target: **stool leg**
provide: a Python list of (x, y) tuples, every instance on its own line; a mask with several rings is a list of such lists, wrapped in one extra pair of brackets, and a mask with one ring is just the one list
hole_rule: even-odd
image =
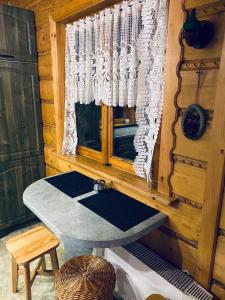
[(17, 292), (18, 286), (18, 266), (14, 258), (12, 256), (12, 292), (15, 293)]
[(43, 255), (42, 258), (42, 270), (45, 271), (46, 271), (46, 264), (45, 255)]
[(24, 275), (25, 279), (24, 283), (25, 291), (25, 299), (27, 300), (31, 300), (31, 289), (30, 274), (30, 266), (29, 264), (25, 264), (24, 267)]
[(49, 255), (50, 253), (51, 262), (54, 275), (55, 275), (56, 272), (59, 268), (58, 260), (57, 255), (56, 249), (52, 249), (51, 251), (50, 249)]

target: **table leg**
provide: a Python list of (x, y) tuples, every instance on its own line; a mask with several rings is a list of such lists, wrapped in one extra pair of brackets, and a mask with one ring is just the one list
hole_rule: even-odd
[(67, 260), (75, 256), (86, 255), (91, 255), (93, 249), (91, 248), (86, 248), (77, 246), (77, 245), (76, 241), (66, 240), (61, 240), (63, 241), (64, 249), (64, 259)]
[(104, 257), (104, 248), (93, 248), (92, 254), (97, 256)]

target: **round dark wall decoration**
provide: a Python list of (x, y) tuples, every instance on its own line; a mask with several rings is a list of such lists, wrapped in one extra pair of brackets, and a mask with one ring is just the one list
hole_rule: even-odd
[(207, 47), (213, 39), (215, 31), (214, 26), (210, 21), (204, 20), (199, 21), (196, 17), (196, 10), (194, 9), (189, 14), (186, 21), (183, 26), (183, 38), (185, 39), (188, 46), (198, 49), (201, 49)]
[(181, 125), (182, 131), (185, 137), (192, 140), (198, 140), (203, 134), (206, 128), (207, 122), (207, 116), (206, 112), (201, 106), (194, 104), (193, 104), (186, 109), (182, 117), (181, 121)]

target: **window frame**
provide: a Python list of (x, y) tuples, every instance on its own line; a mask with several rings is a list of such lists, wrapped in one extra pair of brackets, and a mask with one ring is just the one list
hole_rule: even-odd
[[(82, 11), (58, 21), (49, 14), (49, 18), (51, 35), (51, 52), (52, 56), (57, 58), (52, 67), (53, 74), (56, 74), (56, 80), (53, 80), (53, 87), (54, 93), (56, 93), (60, 100), (56, 107), (56, 115), (60, 116), (56, 122), (56, 148), (57, 154), (62, 155), (62, 149), (64, 130), (64, 115), (65, 93), (65, 51), (66, 31), (65, 29), (67, 24), (78, 19), (97, 12), (102, 9), (117, 3), (121, 3), (121, 0), (113, 0), (106, 4), (102, 4), (90, 7)], [(133, 162), (127, 159), (113, 155), (113, 107), (109, 107), (103, 104), (101, 106), (102, 137), (102, 150), (98, 151), (84, 146), (78, 145), (76, 150), (76, 154), (82, 156), (93, 159), (106, 165), (111, 165), (131, 173), (135, 174), (133, 167)], [(55, 86), (57, 82), (60, 82), (59, 86)], [(104, 7), (100, 6), (104, 5)]]
[[(66, 24), (67, 24), (83, 17), (94, 14), (101, 10), (105, 8), (121, 2), (121, 0), (110, 0), (106, 1), (98, 0), (96, 1), (87, 1), (81, 4), (82, 1), (78, 1), (69, 3), (63, 7), (63, 9), (55, 11), (53, 10), (49, 16), (50, 35), (51, 47), (52, 66), (53, 82), (54, 106), (55, 110), (56, 136), (56, 151), (57, 155), (61, 155), (62, 153), (63, 138), (64, 132), (64, 117), (65, 95), (65, 38), (66, 40), (65, 30)], [(81, 147), (79, 152), (87, 154), (87, 150)], [(100, 158), (97, 154), (95, 158)]]
[[(173, 130), (174, 124), (177, 114), (176, 97), (178, 93), (178, 89), (180, 85), (180, 79), (177, 72), (183, 61), (183, 49), (181, 46), (181, 40), (180, 29), (185, 19), (185, 14), (181, 4), (175, 0), (169, 1), (168, 33), (166, 59), (165, 72), (164, 101), (163, 111), (166, 111), (166, 115), (162, 120), (162, 124), (158, 172), (158, 179), (157, 192), (168, 197), (172, 197), (171, 175), (173, 174), (174, 162), (172, 158), (172, 152), (174, 148), (174, 142), (175, 138)], [(54, 100), (56, 135), (56, 146), (53, 151), (59, 159), (62, 159), (68, 162), (68, 168), (70, 168), (69, 162), (71, 159), (77, 161), (76, 157), (62, 155), (62, 149), (64, 129), (64, 109), (65, 87), (65, 28), (66, 24), (73, 21), (95, 13), (112, 5), (120, 3), (121, 0), (106, 0), (83, 1), (80, 0), (66, 3), (61, 8), (56, 10), (52, 9), (49, 15), (50, 36), (51, 48), (50, 50), (52, 62), (53, 92)], [(174, 12), (176, 12), (177, 19), (174, 22)], [(179, 36), (179, 39), (174, 40), (174, 36)], [(131, 175), (138, 179), (145, 180), (133, 175)], [(82, 159), (82, 155), (78, 155), (77, 157)], [(86, 162), (84, 164), (86, 169)], [(121, 169), (121, 175), (123, 173)]]
[(130, 160), (113, 155), (113, 107), (105, 106), (107, 105), (103, 104), (101, 105), (101, 109), (102, 143), (102, 149), (101, 151), (97, 151), (87, 147), (78, 145), (76, 153), (79, 155), (94, 159), (105, 164), (111, 165), (122, 169), (129, 172), (134, 173), (133, 164)]
[(113, 166), (120, 168), (129, 172), (134, 173), (134, 171), (132, 161), (129, 160), (124, 158), (121, 158), (117, 156), (113, 155), (113, 131), (114, 127), (113, 116), (113, 107), (109, 107), (108, 112), (108, 163)]
[(83, 146), (78, 145), (76, 151), (77, 154), (83, 156), (94, 159), (98, 161), (104, 163), (102, 164), (107, 164), (108, 162), (108, 155), (107, 151), (108, 147), (108, 131), (107, 127), (108, 119), (108, 109), (106, 105), (102, 104), (101, 107), (101, 116), (102, 136), (102, 145), (101, 143), (102, 148), (101, 151), (99, 151)]

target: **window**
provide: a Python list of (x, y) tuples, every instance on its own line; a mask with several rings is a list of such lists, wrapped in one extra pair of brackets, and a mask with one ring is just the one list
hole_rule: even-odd
[[(80, 155), (95, 159), (103, 163), (121, 168), (130, 172), (134, 172), (132, 165), (137, 153), (136, 152), (133, 143), (136, 131), (138, 127), (136, 123), (135, 112), (136, 114), (136, 108), (120, 107), (119, 106), (112, 108), (104, 105), (98, 106), (93, 102), (90, 104), (76, 104), (76, 116), (78, 140), (78, 146), (77, 153)], [(158, 167), (160, 144), (158, 139), (155, 149), (153, 160), (153, 181), (156, 182), (158, 175)]]
[(134, 146), (134, 139), (137, 128), (136, 120), (135, 115), (135, 108), (121, 107), (117, 107), (113, 109), (113, 156), (119, 157), (132, 161), (134, 161), (135, 157), (136, 157), (137, 153)]
[(121, 107), (118, 106), (113, 108), (102, 105), (102, 107), (96, 105), (92, 102), (91, 104), (76, 104), (76, 116), (78, 140), (78, 153), (101, 161), (106, 164), (119, 165), (123, 162), (123, 167), (127, 166), (127, 170), (132, 170), (132, 163), (137, 155), (133, 144), (134, 138), (137, 128), (135, 117), (135, 108)]
[(97, 151), (101, 151), (102, 150), (102, 146), (101, 142), (102, 140), (101, 117), (101, 107), (97, 106), (92, 102), (91, 104), (86, 104), (88, 105), (77, 103), (75, 104), (76, 108), (76, 117), (77, 129), (78, 141), (78, 145), (87, 147)]
[(121, 107), (118, 106), (113, 108), (104, 105), (98, 106), (93, 103), (89, 104), (76, 104), (76, 116), (78, 140), (78, 154), (87, 156), (101, 161), (106, 164), (117, 165), (131, 171), (132, 169), (132, 163), (137, 155), (133, 144), (135, 133), (137, 129), (137, 126), (135, 118), (135, 108)]
[(123, 162), (123, 166), (127, 165), (128, 170), (132, 170), (131, 166), (137, 154), (134, 147), (134, 139), (137, 127), (135, 116), (136, 108), (120, 107), (119, 106), (112, 108), (103, 105), (102, 107), (95, 105), (93, 101), (91, 104), (84, 104), (76, 103), (76, 118), (78, 141), (78, 153), (101, 161), (106, 164), (119, 165)]
[[(133, 171), (132, 163), (136, 156), (136, 152), (133, 143), (136, 132), (138, 128), (135, 118), (135, 108), (121, 107), (110, 107), (103, 105), (97, 106), (93, 103), (87, 102), (91, 104), (76, 104), (76, 122), (72, 122), (77, 125), (78, 144), (77, 153), (84, 156), (98, 160), (105, 164), (109, 164), (126, 170)], [(59, 87), (54, 86), (56, 96), (59, 101), (56, 107), (56, 113), (59, 117), (57, 129), (57, 153), (61, 154), (63, 135), (64, 104), (62, 99), (65, 99), (64, 88), (64, 77), (65, 79), (64, 61), (60, 58), (64, 57), (65, 51), (65, 47), (60, 46), (65, 43), (65, 27), (66, 22), (71, 22), (71, 18), (65, 19), (60, 23), (50, 19), (51, 31), (56, 33), (52, 36), (52, 55), (57, 57), (57, 63), (53, 65), (53, 74), (55, 69), (58, 78), (53, 83), (59, 82)], [(145, 144), (157, 135), (153, 135), (147, 140), (147, 135), (144, 128), (140, 132), (145, 143), (138, 143), (143, 147), (148, 149)], [(84, 90), (86, 94), (92, 96), (89, 90)], [(73, 150), (69, 153), (65, 153), (70, 155), (74, 154)], [(143, 126), (139, 119), (138, 120), (139, 126)], [(69, 106), (74, 107), (71, 100)], [(141, 157), (145, 160), (144, 155), (138, 155)], [(88, 9), (84, 14), (88, 16)], [(81, 82), (83, 77), (78, 76)], [(159, 155), (154, 155), (153, 162), (157, 156)], [(137, 104), (134, 100), (132, 106)], [(142, 66), (145, 66), (143, 58)], [(143, 70), (142, 74), (148, 74)], [(71, 123), (68, 122), (68, 129)], [(158, 145), (155, 152), (158, 152)], [(154, 148), (151, 148), (152, 155)], [(75, 149), (75, 147), (70, 147), (70, 149)], [(147, 151), (144, 149), (146, 157)], [(79, 14), (78, 18), (83, 17)], [(140, 98), (143, 102), (144, 97)], [(146, 122), (149, 120), (147, 115)], [(137, 112), (138, 117), (141, 115)], [(144, 39), (140, 40), (144, 43)], [(53, 49), (57, 49), (56, 53)], [(132, 101), (132, 97), (128, 99)], [(108, 102), (110, 98), (106, 98)], [(100, 100), (104, 103), (104, 99)], [(125, 101), (123, 105), (127, 105)], [(137, 109), (141, 107), (137, 105)], [(83, 74), (82, 71), (78, 74)], [(142, 150), (138, 152), (143, 153)], [(72, 136), (76, 139), (75, 135)], [(85, 78), (91, 78), (87, 76)], [(131, 92), (129, 96), (133, 94)], [(68, 139), (68, 145), (70, 145)], [(68, 137), (73, 137), (69, 135)]]

